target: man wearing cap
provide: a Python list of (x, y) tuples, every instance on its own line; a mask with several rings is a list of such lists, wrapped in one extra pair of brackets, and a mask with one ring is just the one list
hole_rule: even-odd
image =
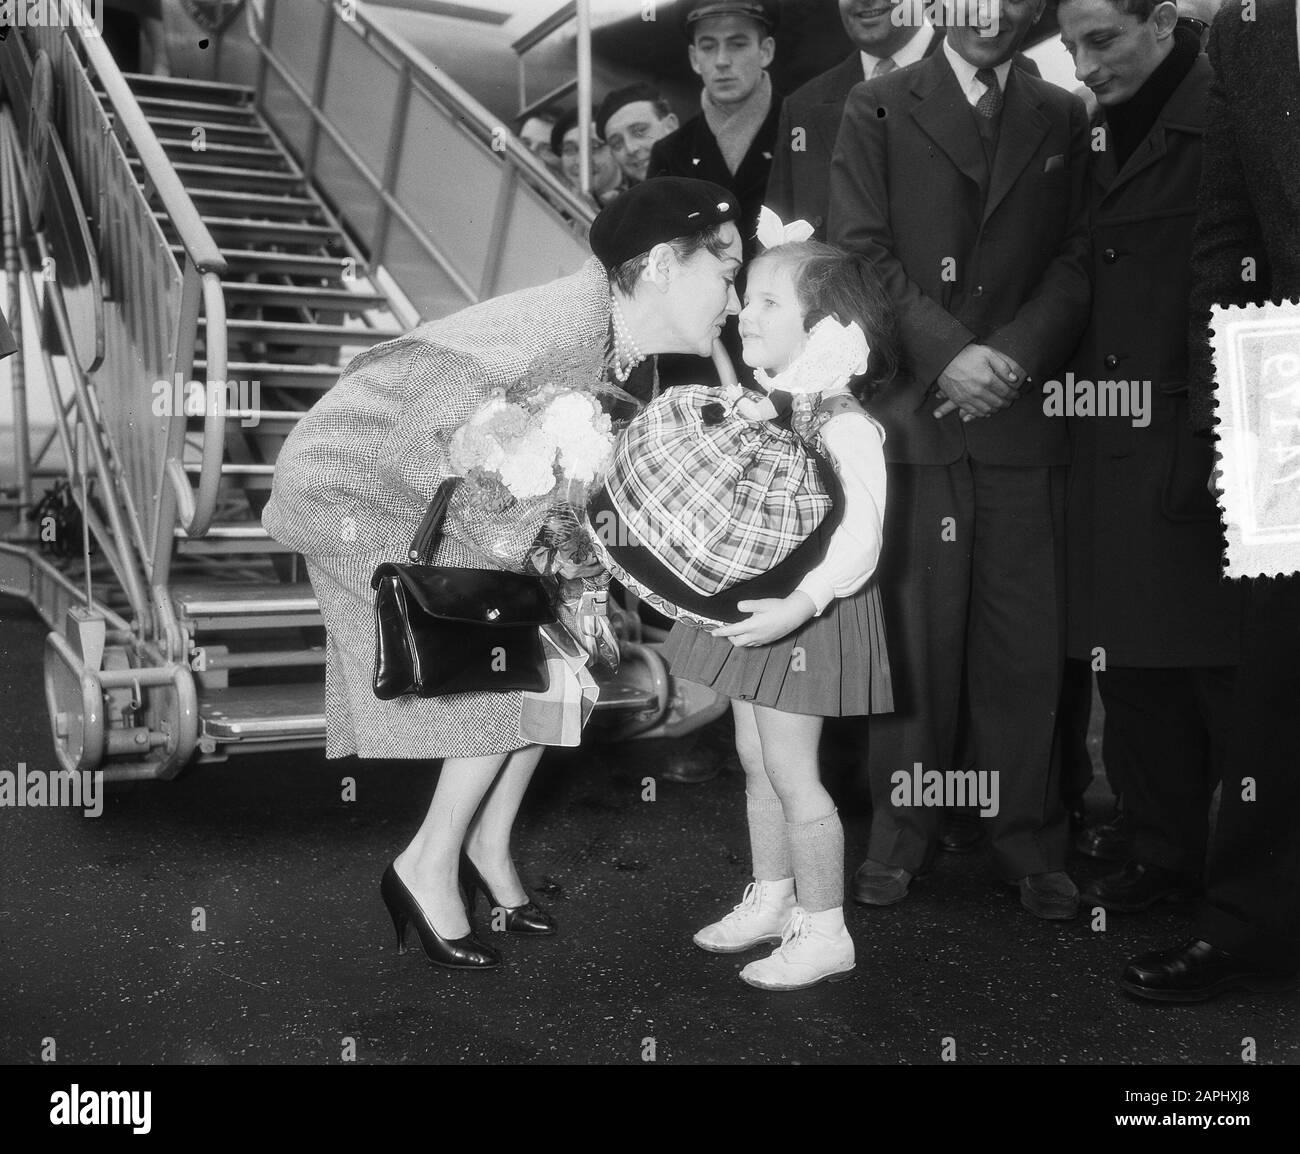
[(874, 808), (869, 857), (854, 879), (854, 898), (868, 905), (900, 902), (937, 847), (941, 810), (914, 802), (916, 791), (898, 788), (898, 775), (960, 771), (961, 723), (969, 719), (975, 766), (999, 792), (998, 812), (987, 817), (996, 867), (1037, 917), (1065, 919), (1077, 914), (1079, 893), (1064, 869), (1069, 824), (1051, 754), (1063, 667), (1063, 524), (1068, 446), (1064, 424), (1045, 409), (1043, 386), (1072, 351), (1087, 321), (1090, 300), (1086, 193), (1089, 141), (1085, 108), (1078, 98), (1012, 65), (1012, 57), (1042, 13), (1045, 0), (999, 0), (996, 36), (972, 24), (949, 26), (942, 48), (915, 66), (863, 82), (848, 98), (831, 166), (828, 236), (831, 242), (870, 259), (897, 308), (907, 369), (877, 394), (873, 413), (886, 427), (892, 498), (879, 576), (896, 679), (898, 713), (872, 721), (867, 762)]
[(607, 95), (600, 105), (595, 118), (596, 132), (608, 145), (629, 186), (646, 179), (652, 147), (655, 143), (679, 127), (678, 118), (654, 86), (641, 82), (614, 91)]
[(700, 113), (654, 145), (649, 164), (649, 176), (675, 175), (709, 180), (729, 189), (739, 201), (738, 221), (747, 260), (756, 250), (755, 234), (772, 160), (780, 103), (767, 70), (775, 54), (774, 32), (780, 7), (776, 0), (678, 0), (678, 19), (689, 41), (690, 66), (703, 81)]

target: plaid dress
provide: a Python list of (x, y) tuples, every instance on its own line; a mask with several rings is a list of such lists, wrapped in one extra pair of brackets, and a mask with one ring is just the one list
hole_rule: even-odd
[[(438, 485), (450, 474), (446, 453), (450, 436), (496, 388), (508, 387), (545, 363), (546, 371), (594, 382), (603, 374), (610, 313), (608, 279), (594, 258), (570, 277), (478, 304), (365, 351), (350, 362), (337, 383), (295, 427), (280, 452), (263, 523), (274, 539), (304, 555), (327, 632), (326, 675), (327, 756), (381, 758), (469, 757), (505, 753), (530, 744), (519, 732), (523, 696), (515, 691), (381, 701), (372, 693), (375, 655), (373, 571), (381, 561), (402, 561)], [(456, 515), (454, 504), (445, 520), (434, 564), (480, 568), (490, 564), (475, 547), (475, 527)]]
[[(727, 638), (717, 638), (705, 629), (677, 620), (665, 644), (664, 655), (674, 676), (710, 687), (722, 695), (787, 712), (820, 716), (856, 716), (892, 712), (894, 705), (880, 594), (874, 578), (850, 596), (834, 599), (824, 612), (788, 635), (764, 646), (738, 648)], [(825, 454), (819, 431), (832, 414), (822, 406), (813, 419), (809, 440)]]

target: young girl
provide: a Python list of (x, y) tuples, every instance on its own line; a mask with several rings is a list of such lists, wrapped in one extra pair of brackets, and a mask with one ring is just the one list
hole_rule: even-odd
[(751, 264), (740, 325), (744, 357), (766, 389), (793, 394), (792, 428), (831, 462), (844, 490), (844, 512), (822, 559), (787, 597), (739, 602), (746, 619), (708, 631), (678, 620), (664, 648), (673, 675), (709, 686), (733, 700), (737, 750), (746, 775), (746, 804), (755, 879), (731, 913), (700, 931), (693, 940), (703, 949), (729, 954), (779, 940), (776, 951), (747, 965), (739, 976), (751, 985), (774, 990), (796, 989), (845, 977), (855, 966), (855, 951), (843, 918), (844, 843), (836, 806), (820, 781), (817, 751), (824, 717), (888, 713), (893, 706), (879, 593), (869, 581), (879, 558), (886, 492), (882, 429), (858, 403), (872, 391), (866, 375), (868, 346), (874, 356), (873, 368), (892, 369), (892, 309), (866, 261), (813, 240), (769, 248)]

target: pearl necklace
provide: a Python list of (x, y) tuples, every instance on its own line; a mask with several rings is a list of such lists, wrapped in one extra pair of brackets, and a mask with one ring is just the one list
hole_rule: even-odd
[(616, 380), (621, 383), (625, 383), (635, 368), (646, 359), (646, 354), (641, 351), (629, 331), (617, 299), (611, 296), (611, 310), (614, 334), (614, 353), (613, 372)]

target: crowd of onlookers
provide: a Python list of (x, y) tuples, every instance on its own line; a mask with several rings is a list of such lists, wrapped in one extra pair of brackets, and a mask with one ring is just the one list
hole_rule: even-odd
[[(642, 81), (610, 92), (591, 113), (593, 133), (590, 141), (591, 193), (598, 206), (607, 203), (632, 184), (647, 179), (652, 145), (679, 127), (679, 119), (655, 87)], [(519, 124), (518, 136), (548, 167), (559, 174), (575, 191), (580, 189), (579, 115), (576, 107), (561, 114), (539, 111), (526, 116)]]
[[(905, 369), (875, 405), (885, 430), (890, 489), (881, 582), (898, 712), (872, 721), (862, 749), (874, 807), (869, 856), (852, 880), (855, 900), (879, 907), (901, 902), (941, 849), (964, 850), (989, 840), (998, 869), (1037, 917), (1073, 918), (1082, 904), (1124, 914), (1199, 900), (1195, 935), (1180, 947), (1131, 961), (1123, 982), (1133, 994), (1170, 1001), (1293, 984), (1300, 960), (1296, 704), (1300, 704), (1300, 577), (1227, 582), (1215, 488), (1214, 373), (1205, 332), (1212, 302), (1252, 303), (1300, 294), (1300, 239), (1285, 188), (1300, 178), (1300, 79), (1295, 0), (1220, 7), (1212, 0), (1058, 0), (1055, 15), (1082, 89), (1073, 95), (1046, 83), (1020, 50), (1044, 12), (1044, 0), (999, 0), (1000, 36), (954, 22), (936, 29), (901, 0), (839, 0), (841, 21), (856, 50), (840, 64), (784, 96), (770, 82), (781, 6), (769, 0), (681, 0), (676, 9), (691, 67), (703, 84), (698, 111), (680, 119), (650, 84), (611, 91), (593, 112), (590, 190), (601, 205), (635, 182), (663, 175), (704, 177), (733, 191), (749, 257), (760, 205), (812, 223), (818, 238), (868, 257), (898, 310)], [(990, 821), (901, 805), (891, 795), (892, 774), (910, 766), (1001, 774), (1001, 814)], [(578, 116), (534, 115), (519, 127), (530, 148), (578, 187)], [(1106, 708), (1102, 756), (1117, 808), (1088, 826), (1083, 801), (1094, 775), (1085, 742), (1095, 685)], [(1043, 399), (1064, 381), (1125, 386), (1123, 412), (1081, 406), (1068, 421)], [(1070, 847), (1119, 867), (1080, 892), (1066, 870)], [(1213, 793), (1223, 783), (1217, 827), (1211, 821)]]

